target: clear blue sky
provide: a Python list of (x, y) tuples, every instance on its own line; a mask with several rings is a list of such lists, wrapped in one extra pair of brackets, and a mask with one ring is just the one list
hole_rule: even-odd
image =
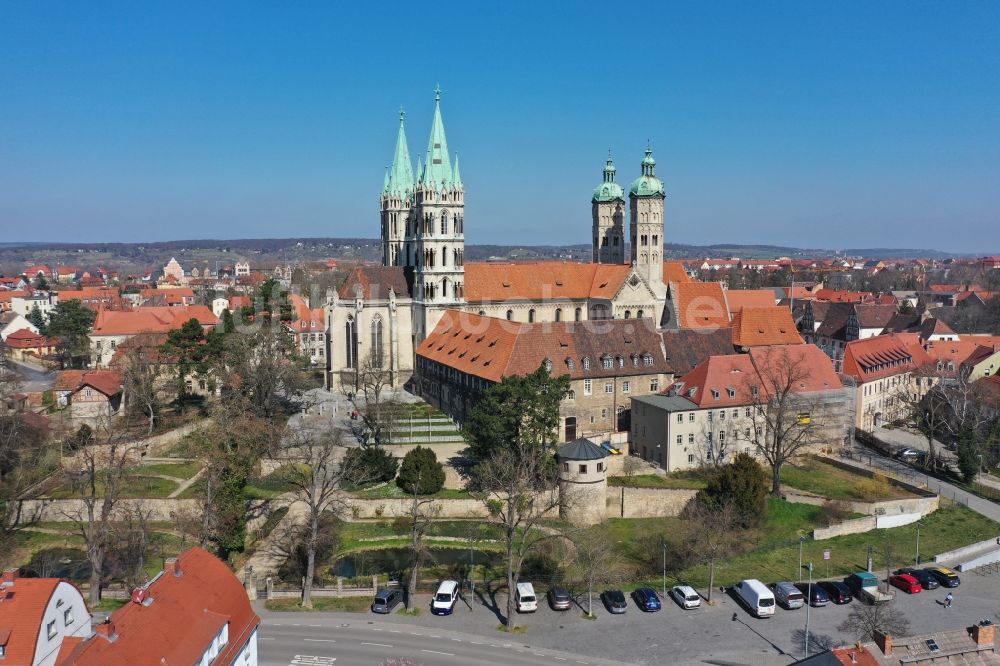
[(393, 149), (399, 105), (406, 106), (411, 152), (425, 151), (436, 83), (440, 82), (450, 148), (459, 153), (467, 191), (466, 234), (469, 243), (588, 243), (591, 194), (610, 146), (623, 182), (636, 177), (646, 140), (651, 140), (667, 190), (667, 240), (693, 243), (754, 242), (816, 247), (925, 247), (977, 253), (1000, 249), (1000, 2), (835, 1), (642, 3), (330, 2), (3, 2), (0, 18), (0, 240), (132, 241), (215, 237), (378, 236), (377, 197)]

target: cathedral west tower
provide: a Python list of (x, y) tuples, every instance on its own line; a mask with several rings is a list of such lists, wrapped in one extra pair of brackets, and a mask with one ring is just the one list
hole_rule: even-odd
[(632, 183), (629, 196), (630, 202), (630, 224), (631, 260), (636, 270), (657, 297), (662, 298), (666, 296), (666, 288), (663, 281), (664, 266), (662, 257), (664, 221), (664, 185), (655, 175), (655, 162), (651, 148), (647, 147), (641, 164), (642, 174)]
[(593, 239), (592, 258), (593, 263), (605, 263), (622, 264), (625, 260), (624, 224), (625, 208), (624, 190), (615, 180), (615, 167), (610, 152), (603, 173), (603, 181), (594, 191), (592, 202)]

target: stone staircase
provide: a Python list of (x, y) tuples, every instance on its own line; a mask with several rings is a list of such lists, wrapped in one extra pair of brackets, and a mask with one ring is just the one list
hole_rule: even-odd
[(465, 439), (456, 425), (449, 417), (442, 415), (408, 417), (394, 423), (388, 436), (392, 444), (462, 443)]

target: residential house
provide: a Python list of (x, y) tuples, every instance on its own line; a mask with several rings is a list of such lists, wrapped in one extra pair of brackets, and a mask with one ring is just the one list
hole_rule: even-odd
[(292, 294), (288, 297), (294, 313), (294, 320), (282, 323), (290, 330), (295, 339), (295, 346), (298, 354), (307, 359), (314, 365), (326, 366), (325, 350), (327, 345), (325, 309), (321, 307), (312, 310), (300, 295)]
[(76, 387), (70, 391), (67, 397), (70, 418), (81, 421), (90, 421), (97, 422), (118, 415), (123, 405), (123, 393), (122, 376), (120, 372), (112, 370), (93, 370), (82, 374)]
[(810, 666), (930, 666), (1000, 666), (1000, 655), (995, 638), (995, 627), (990, 620), (983, 620), (968, 628), (945, 629), (927, 634), (902, 637), (891, 636), (879, 631), (875, 632), (874, 641), (849, 647), (834, 648), (796, 662), (795, 665)]
[(853, 397), (834, 372), (830, 360), (816, 346), (799, 344), (751, 348), (747, 354), (712, 356), (675, 381), (662, 395), (633, 396), (631, 415), (631, 451), (671, 472), (727, 461), (734, 452), (756, 453), (758, 444), (767, 436), (769, 417), (767, 410), (783, 409), (783, 414), (794, 412), (799, 425), (815, 429), (810, 443), (813, 448), (839, 446), (850, 427), (843, 416)]
[(26, 317), (29, 316), (33, 309), (37, 307), (45, 318), (48, 319), (48, 313), (59, 303), (59, 296), (58, 292), (34, 291), (28, 294), (19, 296), (15, 296), (11, 298), (11, 310)]
[(0, 313), (9, 312), (13, 312), (12, 302), (14, 298), (21, 298), (30, 295), (30, 292), (23, 290), (12, 291), (8, 290), (0, 290)]
[(762, 289), (748, 290), (730, 289), (726, 291), (726, 300), (729, 311), (730, 320), (742, 307), (773, 307), (777, 304), (778, 300), (773, 289)]
[(60, 266), (57, 268), (56, 275), (57, 281), (61, 284), (68, 284), (74, 282), (82, 272), (80, 266)]
[[(806, 309), (802, 323), (802, 329), (807, 343), (817, 344), (834, 362), (835, 369), (840, 370), (845, 346), (850, 341), (881, 335), (896, 313), (896, 305), (886, 304), (868, 304), (848, 302), (829, 302), (825, 308), (817, 305), (826, 301), (811, 301), (806, 304)], [(823, 314), (822, 323), (815, 323), (818, 312)]]
[(937, 379), (927, 371), (934, 365), (917, 333), (893, 333), (849, 342), (845, 347), (842, 372), (853, 380), (855, 387), (855, 406), (854, 423), (856, 427), (869, 432), (882, 425), (904, 419), (910, 415), (911, 406), (930, 390)]
[(171, 257), (171, 259), (163, 269), (163, 279), (173, 278), (176, 283), (182, 283), (184, 280), (185, 274), (184, 270), (174, 257)]
[(120, 291), (117, 287), (98, 286), (100, 287), (83, 287), (79, 289), (69, 289), (58, 292), (60, 300), (79, 300), (84, 305), (96, 311), (103, 309), (123, 309), (123, 301)]
[(779, 345), (788, 345), (803, 344), (803, 340), (792, 319), (791, 311), (786, 307), (772, 305), (765, 307), (743, 307), (734, 313), (731, 324), (733, 344), (738, 350), (746, 351), (753, 347)]
[(15, 666), (55, 666), (60, 649), (67, 640), (81, 640), (92, 633), (91, 618), (80, 590), (74, 585), (62, 579), (48, 578), (21, 578), (18, 570), (4, 571), (0, 585), (0, 664)]
[(41, 276), (45, 277), (48, 280), (55, 280), (56, 276), (55, 272), (48, 264), (39, 264), (30, 266), (24, 271), (24, 275), (30, 280), (34, 280)]
[(5, 341), (10, 334), (20, 330), (27, 330), (35, 334), (39, 333), (39, 329), (25, 317), (17, 313), (11, 311), (0, 313), (0, 340)]
[(23, 361), (33, 358), (38, 359), (47, 357), (55, 353), (57, 340), (32, 331), (28, 327), (11, 332), (4, 341), (13, 359)]
[(165, 664), (188, 664), (198, 666), (256, 666), (258, 662), (257, 640), (260, 618), (254, 613), (244, 587), (225, 563), (201, 548), (190, 548), (174, 559), (165, 560), (164, 570), (143, 586), (133, 592), (130, 602), (113, 612), (105, 623), (95, 625), (90, 636), (64, 639), (56, 666), (161, 666)]
[(570, 375), (570, 392), (560, 405), (561, 439), (571, 441), (582, 436), (600, 436), (628, 428), (630, 397), (661, 391), (674, 376), (665, 358), (661, 338), (652, 320), (606, 320), (599, 323), (571, 322), (524, 323), (448, 310), (431, 333), (416, 349), (417, 367), (412, 383), (414, 391), (458, 421), (464, 420), (486, 389), (508, 376), (528, 374), (544, 366), (553, 376)]
[(17, 291), (26, 289), (30, 284), (21, 276), (0, 276), (0, 290)]
[(250, 276), (250, 266), (249, 262), (245, 261), (241, 261), (236, 263), (234, 268), (236, 277), (246, 276)]
[(94, 366), (106, 365), (113, 355), (117, 345), (134, 336), (144, 333), (164, 333), (180, 328), (191, 319), (197, 320), (206, 331), (217, 325), (219, 320), (205, 305), (171, 307), (141, 307), (133, 310), (121, 311), (99, 311), (90, 335), (92, 362)]
[(968, 381), (972, 382), (985, 377), (995, 376), (1000, 368), (1000, 344), (995, 345), (979, 345), (963, 362), (960, 369), (961, 373)]

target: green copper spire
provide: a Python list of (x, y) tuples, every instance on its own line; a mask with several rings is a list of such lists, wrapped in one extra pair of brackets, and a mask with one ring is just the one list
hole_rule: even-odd
[(633, 182), (630, 190), (630, 194), (640, 197), (655, 196), (664, 197), (664, 187), (662, 182), (655, 176), (655, 166), (656, 162), (653, 156), (651, 147), (647, 144), (644, 157), (641, 163), (642, 175)]
[(383, 192), (389, 192), (389, 167), (387, 166), (385, 170), (384, 180), (383, 187)]
[(423, 182), (424, 174), (424, 170), (421, 156), (418, 155), (418, 158), (416, 170), (416, 182), (418, 183)]
[(453, 173), (453, 184), (457, 187), (462, 187), (462, 184), (459, 167), (459, 160), (458, 155), (456, 152)]
[(440, 109), (440, 103), (441, 89), (438, 85), (435, 90), (435, 108), (427, 151), (428, 155), (425, 167), (426, 175), (425, 182), (431, 182), (439, 188), (451, 182), (453, 177), (449, 158), (447, 142)]
[(386, 191), (402, 195), (412, 191), (414, 186), (414, 179), (404, 125), (405, 112), (401, 107), (399, 115), (400, 124), (392, 167), (387, 177)]
[(620, 185), (615, 182), (615, 177), (616, 169), (614, 165), (610, 150), (608, 156), (603, 172), (603, 182), (594, 190), (593, 199), (594, 202), (605, 202), (619, 200), (624, 200), (624, 191)]

